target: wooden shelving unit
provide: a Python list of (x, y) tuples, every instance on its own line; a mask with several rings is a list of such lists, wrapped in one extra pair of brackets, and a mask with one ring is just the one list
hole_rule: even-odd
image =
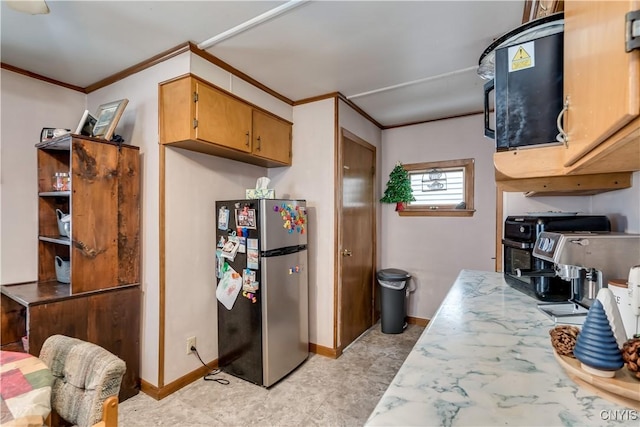
[[(38, 279), (34, 282), (0, 286), (2, 297), (2, 349), (27, 350), (22, 347), (22, 337), (28, 337), (28, 352), (37, 356), (46, 338), (54, 334), (63, 334), (98, 344), (123, 359), (127, 365), (119, 396), (121, 401), (136, 394), (139, 389), (140, 321), (141, 298), (140, 289), (140, 199), (139, 148), (76, 135), (67, 135), (37, 146), (38, 180)], [(55, 261), (56, 255), (70, 262), (70, 284), (57, 281)], [(52, 183), (55, 172), (68, 172), (71, 178), (70, 191), (54, 191)], [(57, 209), (71, 217), (70, 237), (59, 235)]]

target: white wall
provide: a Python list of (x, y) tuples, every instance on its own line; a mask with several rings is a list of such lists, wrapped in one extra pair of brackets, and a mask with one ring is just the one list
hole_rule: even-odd
[(411, 285), (416, 287), (409, 300), (407, 315), (422, 318), (432, 318), (461, 269), (494, 270), (495, 218), (495, 186), (493, 161), (494, 145), (482, 135), (483, 118), (480, 114), (466, 117), (438, 121), (417, 125), (385, 130), (382, 136), (382, 168), (379, 175), (382, 191), (386, 188), (389, 175), (396, 162), (413, 163), (469, 158), (475, 158), (475, 212), (473, 217), (401, 217), (394, 211), (395, 205), (382, 204), (382, 227), (381, 242), (382, 260), (380, 268), (399, 268), (407, 271), (413, 276)]
[(158, 385), (159, 331), (159, 183), (158, 114), (158, 83), (189, 71), (189, 53), (185, 53), (89, 94), (87, 98), (88, 109), (95, 112), (100, 104), (127, 97), (129, 102), (114, 133), (122, 136), (128, 144), (139, 146), (141, 159), (141, 255), (142, 259), (141, 278), (143, 301), (141, 321), (141, 378), (153, 385)]
[[(640, 233), (640, 172), (634, 172), (632, 176), (632, 188), (614, 191), (592, 196), (592, 204), (594, 213), (602, 213), (608, 215), (612, 223), (612, 229), (623, 232), (632, 233)], [(640, 265), (640, 253), (638, 262)]]
[(293, 108), (293, 132), (292, 167), (269, 169), (268, 176), (271, 180), (271, 186), (276, 192), (276, 197), (307, 199), (309, 228), (308, 233), (309, 279), (309, 337), (311, 342), (333, 349), (334, 283), (334, 204), (334, 181), (335, 147), (334, 142), (335, 116), (334, 99), (327, 99), (316, 102), (300, 105)]
[(200, 367), (200, 361), (192, 355), (186, 355), (186, 338), (196, 336), (198, 353), (207, 362), (215, 360), (218, 356), (217, 311), (215, 267), (216, 235), (217, 216), (215, 210), (215, 201), (244, 198), (246, 188), (254, 188), (257, 177), (266, 176), (267, 170), (261, 167), (185, 150), (168, 148), (166, 152), (166, 197), (165, 228), (166, 232), (165, 343), (165, 384), (170, 382)]
[(38, 224), (37, 171), (37, 158), (35, 144), (39, 142), (40, 132), (43, 127), (67, 128), (75, 130), (85, 108), (85, 94), (44, 82), (2, 69), (0, 73), (1, 84), (0, 179), (0, 202), (2, 207), (0, 222), (1, 245), (0, 252), (0, 283), (5, 284), (33, 281), (37, 280)]

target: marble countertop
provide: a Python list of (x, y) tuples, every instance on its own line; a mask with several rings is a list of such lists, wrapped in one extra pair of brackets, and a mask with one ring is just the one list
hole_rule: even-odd
[(539, 426), (637, 425), (640, 413), (601, 398), (575, 384), (555, 360), (548, 332), (555, 324), (538, 310), (536, 300), (508, 286), (504, 281), (501, 273), (462, 270), (444, 301), (416, 344), (367, 421), (368, 426), (396, 425), (481, 426), (514, 425)]

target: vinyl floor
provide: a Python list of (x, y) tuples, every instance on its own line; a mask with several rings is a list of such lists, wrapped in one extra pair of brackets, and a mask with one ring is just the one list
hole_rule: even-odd
[(362, 426), (367, 419), (424, 329), (416, 325), (409, 325), (402, 334), (382, 334), (379, 322), (347, 348), (337, 360), (313, 354), (298, 368), (282, 380), (268, 389), (261, 387), (224, 373), (214, 376), (230, 380), (228, 385), (200, 379), (158, 402), (142, 392), (119, 405), (119, 426), (182, 426), (186, 427), (209, 426)]

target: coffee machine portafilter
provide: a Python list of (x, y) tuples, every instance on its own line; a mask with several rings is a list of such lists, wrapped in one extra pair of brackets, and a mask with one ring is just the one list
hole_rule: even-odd
[(640, 263), (640, 235), (636, 234), (605, 232), (542, 232), (536, 241), (532, 256), (553, 263), (555, 273), (559, 278), (571, 282), (571, 299), (563, 304), (539, 305), (539, 308), (557, 322), (562, 322), (562, 318), (569, 309), (570, 318), (568, 323), (581, 323), (589, 308), (595, 300), (600, 289), (607, 286), (608, 280), (627, 276), (630, 266)]

